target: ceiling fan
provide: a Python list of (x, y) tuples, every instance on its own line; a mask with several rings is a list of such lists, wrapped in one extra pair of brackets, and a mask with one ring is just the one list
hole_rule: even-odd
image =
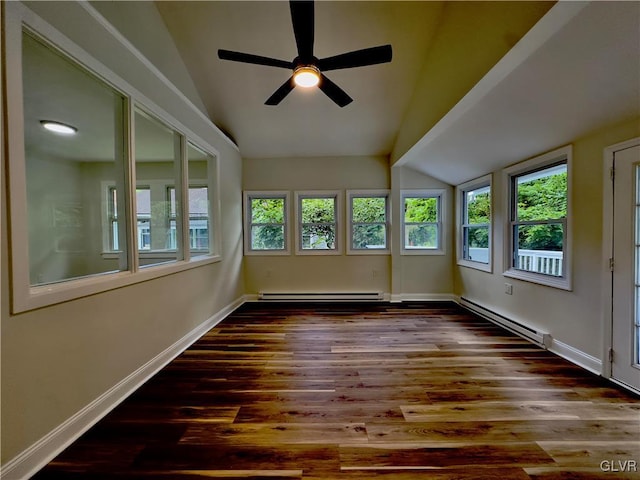
[(293, 75), (266, 100), (265, 105), (277, 105), (297, 86), (309, 88), (317, 85), (328, 97), (342, 108), (352, 102), (352, 98), (343, 90), (324, 75), (326, 71), (358, 67), (390, 62), (392, 58), (392, 50), (391, 45), (386, 45), (358, 50), (330, 57), (319, 59), (313, 55), (314, 33), (314, 0), (290, 0), (290, 7), (293, 29), (297, 46), (298, 56), (291, 61), (287, 61), (256, 55), (220, 49), (218, 55), (220, 59), (253, 64), (284, 68), (293, 70)]

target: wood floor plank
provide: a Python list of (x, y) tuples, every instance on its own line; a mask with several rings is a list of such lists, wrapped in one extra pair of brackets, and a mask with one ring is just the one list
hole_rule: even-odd
[(605, 460), (640, 460), (640, 404), (638, 397), (474, 315), (451, 302), (355, 303), (283, 303), (257, 302), (243, 305), (192, 345), (33, 477), (37, 479), (96, 480), (170, 479), (177, 480), (211, 479), (384, 480), (531, 480), (633, 478), (632, 472), (603, 472), (599, 463)]

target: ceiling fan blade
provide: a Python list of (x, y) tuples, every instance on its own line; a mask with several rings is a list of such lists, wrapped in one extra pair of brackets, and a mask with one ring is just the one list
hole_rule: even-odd
[(327, 71), (341, 69), (358, 67), (371, 65), (390, 62), (392, 58), (392, 49), (391, 45), (384, 45), (382, 46), (374, 47), (350, 52), (322, 59), (318, 61), (318, 68), (322, 71)]
[(295, 84), (292, 76), (282, 85), (266, 100), (265, 105), (269, 105), (273, 106), (277, 105), (295, 88)]
[(305, 64), (311, 63), (313, 59), (314, 29), (314, 2), (309, 0), (290, 0), (290, 8), (293, 28), (297, 46), (298, 54), (300, 61)]
[(321, 73), (321, 78), (318, 87), (332, 100), (341, 107), (343, 107), (347, 105), (353, 101), (351, 97), (338, 86), (324, 75)]
[(224, 60), (261, 65), (291, 69), (293, 68), (292, 62), (285, 61), (262, 56), (220, 49), (218, 51), (218, 57)]

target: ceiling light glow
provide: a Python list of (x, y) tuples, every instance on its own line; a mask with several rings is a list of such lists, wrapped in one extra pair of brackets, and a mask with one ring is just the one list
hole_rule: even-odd
[(72, 135), (77, 133), (77, 128), (69, 125), (54, 121), (42, 120), (40, 122), (44, 128), (52, 132), (64, 135)]
[(315, 66), (309, 65), (307, 66), (301, 66), (297, 68), (294, 72), (293, 78), (296, 85), (305, 88), (309, 88), (315, 86), (319, 83), (320, 77), (320, 72)]

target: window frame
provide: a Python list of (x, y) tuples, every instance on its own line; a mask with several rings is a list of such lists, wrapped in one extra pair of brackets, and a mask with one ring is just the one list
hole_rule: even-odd
[[(249, 190), (243, 192), (243, 197), (244, 233), (243, 238), (244, 242), (244, 254), (248, 256), (285, 256), (291, 254), (291, 230), (290, 225), (291, 195), (289, 191), (257, 191)], [(251, 237), (252, 225), (251, 200), (256, 198), (264, 198), (271, 199), (282, 198), (284, 201), (283, 224), (284, 230), (284, 248), (280, 249), (260, 250), (251, 248)]]
[[(504, 276), (542, 285), (569, 291), (572, 290), (572, 171), (572, 145), (568, 145), (508, 167), (503, 170), (503, 178), (506, 191), (505, 202), (504, 272)], [(514, 233), (514, 228), (522, 223), (516, 221), (517, 205), (515, 182), (518, 177), (557, 165), (566, 163), (567, 177), (567, 211), (566, 216), (563, 220), (564, 229), (563, 240), (563, 276), (555, 276), (514, 268), (514, 263), (516, 244), (516, 239)]]
[[(446, 232), (444, 232), (444, 220), (446, 217), (446, 189), (404, 189), (400, 191), (400, 221), (401, 225), (400, 240), (400, 255), (446, 255)], [(437, 206), (437, 222), (409, 223), (409, 225), (436, 225), (437, 231), (437, 248), (425, 248), (421, 247), (413, 248), (407, 248), (405, 244), (405, 233), (406, 227), (404, 206), (406, 198), (435, 198)]]
[[(330, 190), (332, 191), (318, 190), (313, 191), (298, 191), (294, 192), (295, 204), (296, 249), (295, 251), (296, 255), (342, 255), (342, 209), (342, 196), (340, 191)], [(334, 198), (334, 220), (333, 224), (335, 227), (335, 248), (331, 249), (302, 249), (303, 241), (302, 237), (303, 231), (302, 212), (302, 199), (322, 199), (325, 198)]]
[[(8, 217), (11, 246), (10, 256), (11, 274), (11, 312), (15, 314), (64, 302), (146, 281), (200, 266), (221, 261), (219, 223), (219, 152), (207, 142), (142, 94), (95, 58), (19, 2), (11, 2), (4, 5), (5, 62), (15, 67), (6, 71), (6, 113), (15, 120), (6, 125), (7, 134), (6, 139), (8, 170), (7, 181), (10, 197)], [(24, 112), (22, 82), (22, 36), (25, 31), (100, 81), (105, 83), (123, 97), (123, 138), (118, 138), (124, 145), (125, 208), (126, 248), (127, 267), (123, 269), (66, 279), (53, 283), (32, 285), (30, 280), (27, 217), (27, 191)], [(136, 106), (150, 113), (176, 131), (182, 137), (181, 161), (183, 177), (187, 176), (186, 144), (188, 140), (212, 157), (212, 166), (208, 181), (212, 193), (209, 198), (212, 215), (213, 242), (210, 255), (191, 258), (187, 251), (184, 259), (169, 263), (155, 265), (142, 268), (137, 261), (138, 249), (131, 232), (135, 232), (135, 180), (133, 135), (134, 123), (134, 111)], [(104, 195), (100, 195), (101, 201), (108, 202)]]
[[(390, 190), (386, 189), (373, 189), (369, 190), (346, 190), (348, 227), (347, 230), (347, 238), (346, 242), (348, 255), (390, 255), (391, 251), (391, 199)], [(376, 198), (378, 197), (385, 198), (385, 236), (386, 244), (384, 249), (361, 249), (353, 248), (353, 234), (354, 228), (352, 202), (353, 198)], [(374, 222), (370, 224), (382, 224), (382, 222)]]
[[(456, 234), (457, 264), (463, 266), (491, 273), (493, 272), (493, 228), (494, 208), (493, 175), (489, 174), (461, 184), (456, 187), (456, 211), (457, 215), (456, 224)], [(488, 224), (468, 224), (464, 223), (466, 215), (466, 198), (467, 192), (479, 189), (488, 186), (490, 194), (490, 220)], [(488, 252), (488, 263), (485, 263), (464, 258), (465, 244), (465, 228), (471, 225), (480, 225), (488, 227), (488, 237), (489, 241)]]

